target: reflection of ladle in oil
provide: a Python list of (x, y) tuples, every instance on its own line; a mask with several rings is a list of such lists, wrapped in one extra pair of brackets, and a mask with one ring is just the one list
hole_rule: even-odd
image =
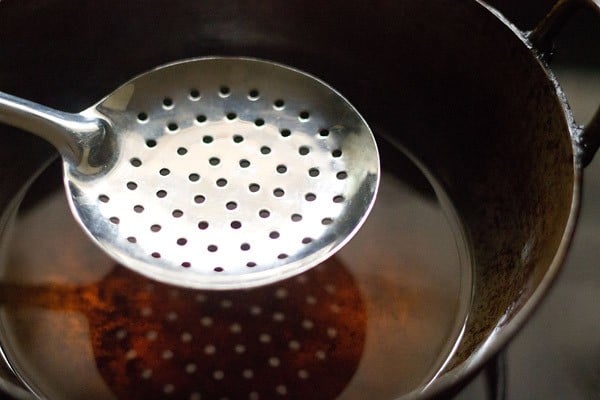
[(92, 347), (98, 371), (116, 396), (125, 399), (144, 399), (166, 397), (177, 399), (264, 399), (285, 396), (306, 399), (333, 399), (345, 388), (358, 367), (366, 336), (366, 309), (358, 288), (349, 272), (334, 258), (324, 264), (297, 277), (270, 286), (240, 291), (201, 291), (177, 288), (150, 281), (118, 265), (98, 283), (82, 286), (57, 285), (31, 286), (0, 284), (0, 300), (3, 304), (36, 306), (56, 310), (71, 310), (83, 312), (89, 320)]

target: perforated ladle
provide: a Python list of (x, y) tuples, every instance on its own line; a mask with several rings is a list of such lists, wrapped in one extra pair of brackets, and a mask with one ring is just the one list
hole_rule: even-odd
[(379, 158), (372, 132), (354, 107), (331, 87), (311, 76), (292, 68), (261, 60), (241, 58), (200, 58), (165, 65), (134, 78), (95, 105), (77, 114), (63, 113), (0, 92), (0, 121), (31, 132), (47, 140), (59, 150), (63, 158), (65, 187), (73, 214), (84, 229), (99, 246), (119, 262), (149, 277), (168, 283), (195, 288), (218, 289), (251, 287), (276, 281), (304, 271), (329, 257), (354, 235), (372, 208), (379, 181)]

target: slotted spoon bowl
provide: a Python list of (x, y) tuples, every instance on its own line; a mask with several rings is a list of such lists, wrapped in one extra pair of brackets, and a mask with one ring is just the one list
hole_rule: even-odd
[(5, 94), (0, 94), (0, 121), (29, 131), (46, 139), (60, 151), (64, 161), (65, 187), (73, 214), (92, 239), (117, 261), (145, 275), (164, 282), (195, 288), (224, 289), (256, 286), (279, 280), (304, 271), (329, 257), (355, 234), (372, 207), (379, 180), (379, 158), (374, 138), (368, 126), (353, 106), (332, 88), (312, 76), (288, 67), (261, 60), (240, 58), (200, 58), (165, 65), (134, 78), (98, 103), (78, 114), (63, 113)]

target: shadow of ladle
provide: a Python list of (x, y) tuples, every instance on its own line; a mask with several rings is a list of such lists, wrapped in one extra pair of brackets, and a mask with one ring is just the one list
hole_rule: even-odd
[(366, 333), (366, 308), (357, 286), (346, 268), (334, 258), (308, 272), (277, 284), (249, 290), (225, 291), (204, 291), (180, 288), (154, 282), (118, 265), (99, 282), (81, 286), (50, 284), (33, 286), (5, 283), (0, 283), (0, 303), (5, 307), (34, 307), (50, 310), (82, 312), (88, 319), (91, 344), (97, 369), (108, 387), (118, 398), (127, 399), (171, 398), (175, 399), (272, 398), (284, 395), (294, 398), (333, 399), (346, 387), (356, 370), (362, 355)]

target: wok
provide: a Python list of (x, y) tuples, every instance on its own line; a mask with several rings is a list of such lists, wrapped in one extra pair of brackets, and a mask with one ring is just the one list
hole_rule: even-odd
[[(410, 163), (436, 183), (426, 188), (409, 172), (405, 178), (416, 191), (445, 197), (459, 222), (456, 229), (466, 240), (472, 273), (466, 316), (454, 342), (436, 373), (398, 396), (412, 398), (444, 396), (458, 389), (510, 340), (540, 302), (561, 267), (574, 231), (579, 207), (583, 168), (590, 162), (600, 143), (600, 118), (598, 114), (584, 130), (576, 124), (559, 85), (548, 66), (552, 39), (565, 19), (579, 4), (595, 7), (594, 2), (560, 0), (531, 33), (521, 32), (496, 11), (480, 1), (313, 2), (217, 1), (128, 2), (10, 1), (0, 3), (3, 27), (0, 51), (0, 86), (3, 91), (72, 112), (79, 111), (135, 74), (172, 60), (209, 55), (253, 56), (290, 65), (322, 78), (351, 101), (374, 129), (385, 170), (408, 169)], [(30, 183), (51, 163), (55, 153), (44, 143), (9, 127), (1, 127), (5, 144), (0, 150), (0, 174), (5, 189), (0, 193), (3, 232), (7, 236)], [(2, 386), (14, 395), (24, 395), (30, 388), (19, 370), (11, 368), (10, 352), (6, 352)], [(401, 148), (406, 158), (397, 158), (392, 148)], [(2, 254), (10, 253), (6, 243)]]

